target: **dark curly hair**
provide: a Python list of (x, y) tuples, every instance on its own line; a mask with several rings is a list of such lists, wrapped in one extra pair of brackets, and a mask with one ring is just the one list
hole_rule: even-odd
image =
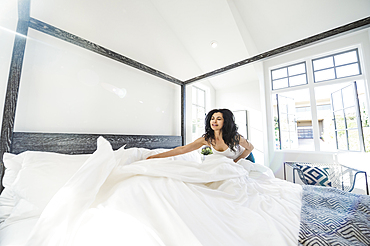
[(237, 132), (238, 128), (235, 122), (235, 118), (233, 114), (230, 110), (226, 109), (213, 109), (206, 115), (205, 122), (205, 133), (203, 136), (207, 142), (210, 142), (215, 139), (214, 131), (211, 127), (210, 122), (212, 117), (214, 113), (218, 113), (218, 112), (222, 113), (224, 119), (224, 123), (222, 129), (222, 137), (224, 141), (233, 152), (237, 151), (236, 150), (235, 148), (239, 148), (239, 143), (241, 135)]

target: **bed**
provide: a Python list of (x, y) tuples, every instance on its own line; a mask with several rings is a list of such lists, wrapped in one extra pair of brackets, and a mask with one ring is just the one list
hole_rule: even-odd
[(332, 188), (313, 186), (303, 186), (275, 178), (271, 170), (263, 165), (245, 160), (241, 160), (237, 163), (223, 156), (209, 155), (202, 161), (198, 151), (170, 158), (145, 160), (149, 155), (167, 150), (163, 148), (151, 149), (124, 145), (114, 150), (112, 144), (104, 136), (96, 137), (96, 150), (90, 154), (65, 154), (43, 151), (25, 151), (18, 154), (5, 153), (4, 160), (6, 170), (3, 182), (5, 188), (0, 197), (0, 245), (169, 245), (350, 245), (370, 245), (370, 197), (345, 192)]
[[(71, 245), (167, 245), (183, 246), (268, 245), (370, 245), (370, 196), (352, 194), (328, 187), (303, 186), (275, 178), (271, 170), (262, 164), (241, 160), (237, 164), (223, 156), (211, 155), (202, 160), (198, 151), (170, 158), (145, 160), (148, 156), (184, 144), (185, 85), (192, 83), (195, 79), (183, 82), (114, 53), (99, 46), (29, 17), (29, 1), (20, 1), (17, 32), (26, 36), (29, 27), (83, 47), (180, 85), (182, 89), (182, 136), (78, 134), (14, 132), (14, 123), (22, 63), (26, 40), (20, 35), (16, 35), (6, 98), (1, 135), (1, 152), (0, 239), (0, 246), (17, 245), (32, 246)], [(290, 46), (290, 49), (334, 35), (369, 23), (368, 18), (360, 23), (340, 28)], [(226, 68), (197, 78), (202, 78), (286, 51), (286, 46), (267, 54), (262, 54)]]

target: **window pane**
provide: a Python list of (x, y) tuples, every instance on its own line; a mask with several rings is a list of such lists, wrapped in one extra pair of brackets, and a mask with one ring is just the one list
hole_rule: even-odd
[(345, 115), (346, 119), (347, 129), (354, 128), (358, 128), (357, 123), (356, 111), (355, 107), (353, 107), (345, 109)]
[(338, 149), (345, 150), (347, 150), (347, 140), (346, 131), (337, 131), (337, 137), (338, 145)]
[(192, 89), (192, 104), (196, 104), (197, 100), (197, 88), (193, 86)]
[(286, 78), (282, 79), (281, 79), (274, 81), (273, 82), (273, 89), (277, 89), (284, 88), (288, 87), (288, 79)]
[(331, 93), (339, 89), (338, 87), (330, 85), (331, 86), (322, 86), (315, 88), (315, 94), (317, 109), (317, 114), (319, 129), (320, 149), (322, 151), (333, 151), (337, 150), (337, 147), (335, 131), (334, 120), (331, 103)]
[(363, 80), (356, 82), (357, 86), (358, 95), (360, 110), (363, 134), (364, 143), (366, 152), (370, 152), (370, 122), (369, 111), (367, 107), (366, 92), (365, 85)]
[(278, 79), (289, 76), (287, 74), (287, 68), (281, 68), (283, 69), (273, 70), (272, 73), (272, 79), (274, 80)]
[(357, 75), (361, 74), (360, 73), (358, 63), (354, 64), (338, 67), (336, 69), (338, 79), (339, 78), (350, 76)]
[(273, 128), (275, 144), (275, 149), (280, 149), (280, 138), (279, 133), (280, 133), (278, 121), (277, 103), (276, 96), (278, 95), (274, 94), (273, 93), (272, 98), (273, 114)]
[(341, 110), (334, 112), (335, 118), (335, 125), (337, 130), (340, 130), (345, 129), (345, 125), (343, 111)]
[(288, 98), (287, 101), (287, 105), (288, 113), (291, 117), (291, 115), (295, 115), (296, 114), (295, 110), (296, 106), (295, 103), (295, 99), (293, 96), (292, 98)]
[(201, 129), (202, 128), (204, 124), (204, 120), (205, 116), (204, 108), (200, 107), (197, 107), (197, 113), (198, 125)]
[(304, 75), (300, 75), (292, 77), (289, 78), (289, 82), (290, 86), (293, 86), (305, 84), (307, 83), (306, 76), (306, 74), (302, 74)]
[[(290, 139), (291, 147), (289, 148), (294, 149), (302, 149), (300, 145), (299, 146), (298, 137), (297, 130), (295, 129), (294, 131), (290, 131)], [(308, 150), (312, 150), (314, 149), (304, 148), (303, 149)]]
[(363, 133), (365, 145), (365, 150), (366, 152), (370, 152), (370, 127), (363, 127)]
[[(358, 121), (354, 98), (353, 83), (342, 83), (316, 87), (315, 90), (315, 95), (317, 107), (317, 113), (320, 135), (320, 151), (333, 151), (337, 150), (337, 140), (336, 136), (347, 138), (348, 130), (359, 131), (358, 126), (359, 128)], [(364, 95), (365, 100), (365, 93), (363, 80), (356, 82), (359, 96)], [(347, 150), (347, 141), (351, 141), (343, 139), (338, 142), (342, 150)], [(336, 108), (335, 115), (336, 122), (334, 121), (333, 112), (331, 108), (331, 95), (334, 99), (334, 104)], [(341, 100), (345, 101), (346, 107), (343, 111), (342, 104)], [(337, 124), (339, 135), (335, 130), (335, 123)], [(354, 147), (356, 142), (352, 141), (352, 149), (358, 148)], [(365, 141), (365, 149), (366, 147), (366, 137), (364, 137)], [(368, 139), (370, 147), (370, 135)], [(353, 132), (350, 136), (354, 136)], [(341, 95), (343, 95), (343, 100), (341, 96)]]
[(306, 72), (305, 69), (305, 64), (303, 63), (301, 64), (296, 65), (289, 67), (288, 66), (288, 70), (289, 76), (291, 76), (304, 73)]
[(243, 137), (247, 139), (248, 137), (247, 117), (247, 111), (243, 110), (244, 111), (234, 111), (233, 113), (235, 117), (235, 123), (236, 123), (238, 127), (238, 131)]
[(281, 131), (289, 131), (288, 117), (287, 114), (280, 114), (280, 127)]
[(320, 70), (322, 69), (329, 68), (334, 66), (333, 59), (333, 57), (329, 57), (325, 58), (316, 60), (313, 61), (314, 71)]
[(335, 75), (334, 68), (331, 68), (333, 69), (329, 69), (320, 71), (314, 73), (315, 78), (315, 82), (323, 81), (328, 80), (335, 79)]
[(285, 131), (281, 131), (281, 145), (282, 149), (290, 149), (291, 145), (290, 143), (290, 139), (289, 132)]
[(198, 96), (197, 103), (199, 106), (204, 107), (205, 101), (205, 91), (204, 91), (200, 89), (198, 89)]
[(360, 151), (360, 146), (358, 130), (357, 129), (355, 130), (348, 130), (348, 138), (349, 150), (358, 151)]
[(291, 132), (295, 132), (296, 130), (296, 118), (294, 114), (289, 114), (288, 117), (289, 131)]
[(350, 107), (355, 105), (355, 100), (354, 96), (353, 86), (349, 86), (343, 89), (342, 90), (343, 100), (343, 104), (344, 108)]
[(338, 91), (332, 94), (332, 103), (335, 111), (343, 108), (342, 98), (341, 94), (341, 90)]
[(287, 107), (285, 99), (284, 101), (280, 96), (279, 101), (279, 114), (282, 114), (280, 115), (285, 114), (283, 115), (287, 114), (287, 109), (288, 111)]
[(195, 124), (196, 123), (197, 113), (197, 107), (194, 105), (192, 105), (192, 123)]
[(335, 64), (335, 66), (339, 66), (345, 64), (353, 63), (358, 61), (356, 51), (352, 51), (350, 52), (346, 52), (348, 53), (341, 54), (334, 56)]
[[(278, 138), (279, 134), (279, 130), (280, 130), (281, 140), (281, 149), (293, 149), (310, 150), (314, 150), (314, 143), (313, 138), (311, 133), (310, 138), (305, 137), (297, 130), (307, 127), (312, 129), (312, 124), (311, 109), (309, 105), (309, 92), (308, 88), (303, 90), (295, 90), (291, 92), (278, 93), (278, 106), (279, 112), (278, 117), (280, 125), (280, 129), (277, 127), (275, 129), (275, 134)], [(301, 110), (298, 112), (296, 112), (297, 106), (299, 106)], [(276, 120), (274, 120), (275, 125), (276, 124)], [(275, 146), (279, 147), (278, 144)]]

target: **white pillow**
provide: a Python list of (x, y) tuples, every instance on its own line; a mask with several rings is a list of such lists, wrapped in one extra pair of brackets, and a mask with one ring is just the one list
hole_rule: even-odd
[(15, 180), (22, 166), (23, 161), (25, 156), (27, 152), (23, 152), (23, 153), (17, 155), (9, 153), (4, 153), (3, 158), (5, 169), (4, 177), (3, 178), (2, 183), (5, 188), (10, 188)]
[(41, 212), (54, 195), (73, 175), (83, 164), (87, 160), (90, 155), (69, 155), (47, 152), (27, 151), (20, 170), (11, 188), (13, 190), (16, 201), (23, 199), (35, 205)]
[(16, 205), (16, 201), (14, 197), (14, 192), (11, 188), (22, 166), (23, 158), (24, 160), (25, 155), (24, 153), (17, 155), (9, 153), (4, 153), (3, 158), (4, 165), (5, 167), (5, 171), (2, 182), (4, 189), (0, 196), (0, 222), (2, 222), (9, 217), (13, 209)]

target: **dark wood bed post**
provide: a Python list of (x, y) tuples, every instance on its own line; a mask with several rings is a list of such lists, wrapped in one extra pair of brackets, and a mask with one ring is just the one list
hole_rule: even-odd
[[(12, 138), (14, 127), (15, 114), (21, 76), (23, 61), (27, 38), (29, 24), (30, 14), (30, 0), (18, 0), (18, 17), (17, 30), (16, 28), (17, 35), (15, 35), (13, 50), (9, 73), (7, 88), (5, 101), (9, 103), (4, 103), (3, 118), (2, 123), (1, 138), (0, 167), (1, 181), (3, 177), (5, 169), (3, 161), (3, 153), (11, 151)], [(4, 187), (0, 181), (0, 183), (0, 194)]]
[(187, 85), (183, 84), (181, 86), (181, 131), (182, 141), (182, 145), (185, 145), (186, 143), (186, 86)]

